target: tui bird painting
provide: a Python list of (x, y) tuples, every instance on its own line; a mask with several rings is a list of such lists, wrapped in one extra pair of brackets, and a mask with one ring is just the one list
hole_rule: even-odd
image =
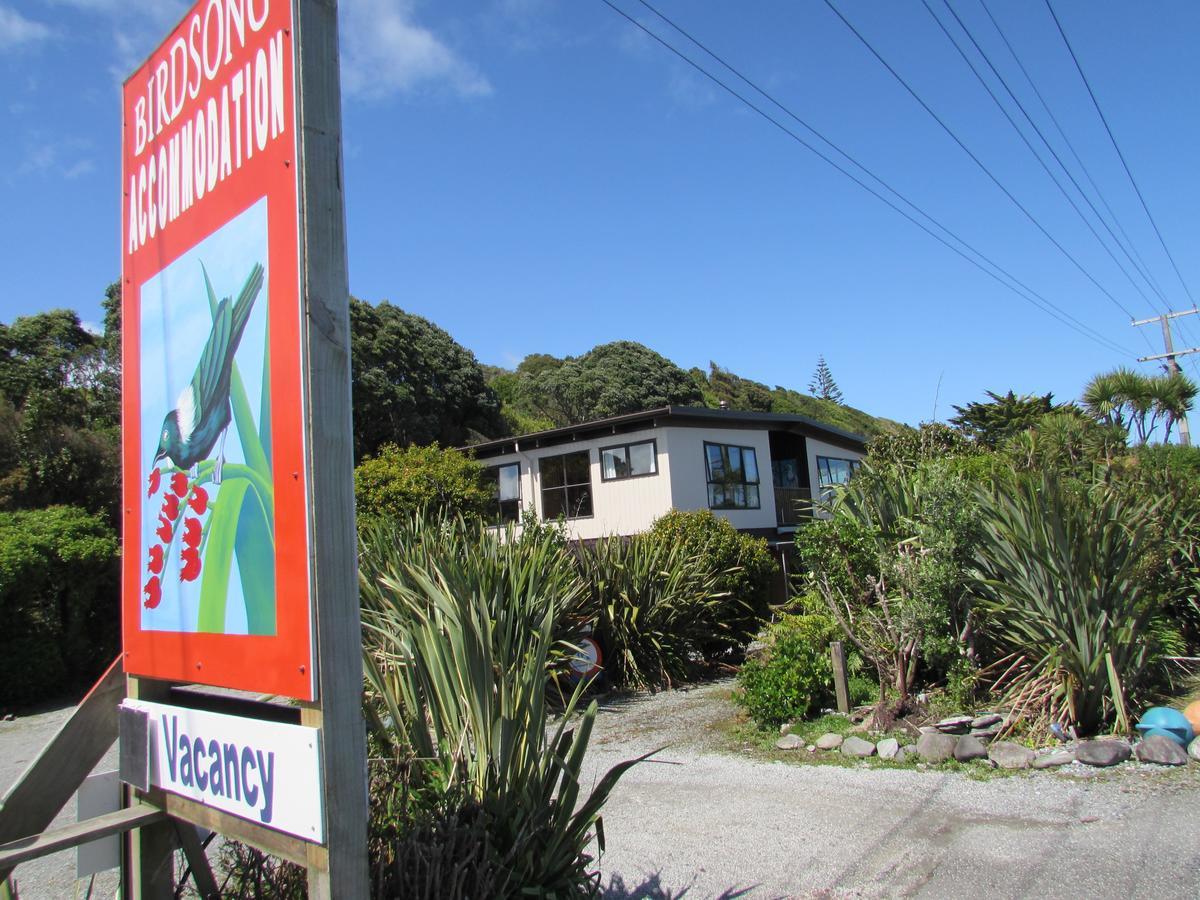
[(166, 414), (161, 427), (154, 464), (167, 457), (180, 469), (191, 470), (201, 461), (208, 458), (213, 448), (220, 442), (213, 478), (214, 483), (220, 484), (225, 434), (231, 422), (230, 391), (232, 365), (243, 332), (264, 282), (264, 267), (256, 262), (234, 303), (228, 296), (220, 301), (213, 316), (212, 328), (191, 381), (179, 395), (175, 408)]

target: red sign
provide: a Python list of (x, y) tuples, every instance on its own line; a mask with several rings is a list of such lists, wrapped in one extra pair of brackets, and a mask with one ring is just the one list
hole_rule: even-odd
[(123, 627), (126, 671), (132, 674), (314, 699), (313, 654), (299, 263), (295, 61), (292, 0), (201, 0), (123, 88)]

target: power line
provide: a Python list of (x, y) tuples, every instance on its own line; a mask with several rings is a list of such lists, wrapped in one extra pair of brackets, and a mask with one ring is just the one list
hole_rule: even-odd
[(1001, 191), (1029, 220), (1091, 283), (1131, 318), (1133, 317), (1108, 290), (1072, 255), (1004, 185), (965, 143), (898, 72), (853, 25), (830, 0), (824, 0), (826, 5), (935, 121)]
[[(1125, 255), (1129, 262), (1154, 291), (1153, 286), (1121, 243), (1106, 221), (1030, 114), (985, 50), (948, 0), (942, 0), (944, 5), (1024, 118), (1113, 241)], [(954, 45), (980, 82), (1030, 151), (1035, 157), (1100, 245), (1125, 276), (1132, 286), (1148, 304), (1151, 300), (1097, 232), (1073, 198), (1037, 152), (971, 60), (954, 39), (947, 28), (935, 14), (928, 0), (922, 0), (925, 7)], [(1165, 305), (1166, 299), (1160, 295)]]
[(1086, 88), (1127, 176), (1160, 243), (1193, 307), (1196, 308), (1196, 301), (1183, 278), (1182, 274), (1171, 253), (1122, 152), (1118, 144), (1087, 77), (1057, 16), (1050, 1), (1044, 0), (1047, 8)]
[(1103, 206), (1113, 221), (1128, 247), (1140, 265), (1139, 271), (1159, 296), (1166, 300), (1163, 291), (1109, 203), (1057, 118), (1012, 44), (989, 7), (987, 0), (979, 0), (980, 4), (1047, 115), (1078, 165)]
[(1034, 306), (1083, 336), (1112, 351), (1131, 356), (1135, 355), (1129, 350), (1073, 316), (1028, 286), (905, 197), (753, 82), (645, 0), (639, 2), (736, 76), (915, 211), (1010, 280), (1012, 284), (929, 228), (788, 127), (609, 0), (600, 1), (679, 58), (853, 182), (971, 264)]

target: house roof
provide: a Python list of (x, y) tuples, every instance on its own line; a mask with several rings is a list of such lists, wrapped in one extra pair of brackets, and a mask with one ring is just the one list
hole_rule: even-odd
[(592, 438), (625, 433), (666, 425), (689, 427), (718, 427), (791, 432), (811, 437), (861, 452), (865, 451), (866, 437), (833, 427), (801, 415), (685, 406), (665, 406), (659, 408), (600, 419), (573, 425), (470, 445), (464, 449), (485, 458), (533, 448), (559, 445)]

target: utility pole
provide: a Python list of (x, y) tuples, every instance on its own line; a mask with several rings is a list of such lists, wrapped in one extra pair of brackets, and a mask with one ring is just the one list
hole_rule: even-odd
[[(1156, 322), (1161, 323), (1165, 353), (1138, 358), (1139, 363), (1162, 359), (1166, 359), (1165, 367), (1169, 373), (1179, 374), (1181, 370), (1176, 357), (1200, 352), (1200, 346), (1178, 351), (1174, 351), (1170, 322), (1174, 318), (1200, 313), (1200, 309), (1194, 308), (1187, 310), (1170, 312), (1157, 316), (1131, 322), (1132, 326), (1136, 327)], [(1186, 416), (1179, 419), (1181, 445), (1187, 446), (1191, 444), (1190, 433)]]

